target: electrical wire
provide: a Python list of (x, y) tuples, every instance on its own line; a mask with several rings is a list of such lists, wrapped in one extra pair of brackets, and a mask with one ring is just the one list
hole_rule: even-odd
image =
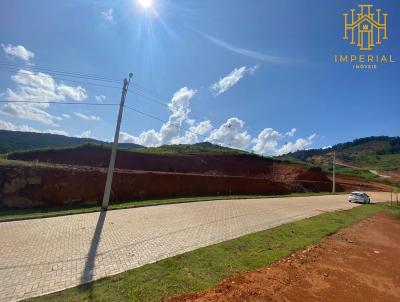
[(64, 71), (49, 67), (37, 66), (36, 65), (30, 66), (23, 65), (17, 64), (13, 64), (2, 62), (0, 62), (0, 66), (4, 66), (17, 69), (23, 69), (38, 70), (39, 72), (43, 71), (44, 72), (49, 72), (65, 76), (75, 77), (95, 80), (109, 82), (120, 83), (124, 80), (120, 79), (116, 79), (98, 75), (92, 74), (88, 74), (77, 72)]
[[(31, 75), (30, 70), (21, 70), (21, 68), (36, 69), (36, 72), (44, 72), (49, 71), (57, 76), (53, 76), (48, 74), (36, 74), (33, 76), (44, 78), (49, 78), (64, 81), (80, 84), (120, 90), (122, 87), (107, 85), (79, 80), (70, 79), (67, 77), (73, 77), (81, 79), (85, 79), (93, 81), (109, 81), (113, 83), (118, 83), (122, 81), (100, 76), (81, 73), (64, 72), (53, 68), (47, 68), (41, 67), (40, 70), (35, 66), (33, 67), (29, 67), (16, 64), (12, 64), (0, 62), (0, 72), (2, 71), (10, 73), (18, 72), (24, 74)], [(155, 94), (154, 92), (147, 88), (139, 84), (133, 83), (129, 91), (144, 99), (145, 100), (169, 109), (168, 104), (164, 102), (153, 96), (149, 96), (149, 94)], [(193, 111), (192, 109), (192, 113), (200, 114), (204, 116), (208, 116), (208, 114), (201, 112), (197, 110)], [(158, 93), (157, 96), (162, 97)], [(170, 97), (164, 97), (167, 99)]]
[[(145, 116), (161, 122), (163, 123), (167, 123), (168, 121), (151, 114), (147, 113), (135, 108), (128, 105), (125, 105), (124, 107), (135, 112)], [(228, 147), (232, 149), (238, 150), (246, 152), (250, 152), (247, 150), (246, 150), (227, 144), (220, 144), (220, 146), (224, 147)], [(190, 128), (185, 130), (188, 132), (194, 134), (201, 137), (205, 139), (208, 138), (206, 135), (190, 130)], [(170, 122), (169, 124), (179, 129), (181, 129), (182, 125), (176, 124)]]
[[(25, 66), (0, 62), (0, 71), (12, 73), (16, 72), (31, 75), (31, 73), (25, 69), (36, 70), (35, 76), (54, 79), (87, 85), (91, 85), (100, 87), (116, 89), (120, 90), (120, 87), (101, 84), (79, 80), (68, 79), (68, 77), (94, 81), (98, 81), (114, 83), (119, 83), (121, 80), (114, 79), (102, 76), (91, 74), (87, 74), (75, 72), (63, 71), (48, 67), (40, 66), (42, 67), (34, 66)], [(36, 101), (32, 100), (12, 101), (6, 101), (0, 100), (0, 103), (21, 103), (44, 104), (75, 105), (104, 106), (118, 106), (121, 104), (115, 103), (100, 103), (78, 102)], [(162, 101), (157, 98), (147, 95), (155, 93), (144, 86), (134, 83), (128, 91), (148, 101), (158, 104), (169, 109), (169, 105)], [(126, 104), (124, 107), (135, 112), (163, 123), (167, 123), (168, 121), (130, 106)], [(207, 138), (207, 136), (194, 131), (189, 128), (185, 130), (200, 137)], [(231, 146), (227, 144), (221, 144), (223, 147), (227, 146), (234, 149), (245, 151), (235, 146)], [(170, 122), (169, 124), (181, 130), (182, 125), (175, 124)], [(40, 72), (47, 72), (56, 74), (56, 77), (46, 74), (38, 74)]]
[[(33, 76), (38, 77), (50, 79), (54, 79), (76, 83), (86, 85), (98, 86), (99, 87), (116, 89), (120, 90), (122, 88), (121, 87), (106, 85), (90, 82), (84, 81), (74, 80), (66, 78), (54, 77), (50, 75), (42, 74), (36, 74)], [(19, 70), (7, 69), (9, 67), (4, 67), (0, 66), (0, 71), (8, 72), (10, 73), (14, 73), (16, 70), (17, 72), (25, 74), (30, 75), (32, 74), (23, 70)]]
[(50, 104), (69, 105), (82, 105), (101, 106), (120, 106), (120, 104), (118, 103), (99, 103), (79, 102), (67, 102), (47, 101), (34, 101), (30, 100), (12, 101), (8, 101), (0, 100), (0, 103), (23, 103), (42, 104)]

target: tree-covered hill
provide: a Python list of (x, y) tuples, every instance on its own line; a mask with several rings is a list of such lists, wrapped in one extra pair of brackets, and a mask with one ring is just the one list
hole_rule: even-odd
[[(60, 135), (45, 133), (22, 132), (14, 131), (0, 130), (0, 154), (16, 151), (47, 148), (56, 148), (71, 147), (89, 143), (98, 144), (110, 144), (109, 142), (105, 142), (89, 138), (83, 138), (71, 137)], [(118, 146), (124, 148), (142, 148), (142, 146), (134, 144), (123, 143)]]

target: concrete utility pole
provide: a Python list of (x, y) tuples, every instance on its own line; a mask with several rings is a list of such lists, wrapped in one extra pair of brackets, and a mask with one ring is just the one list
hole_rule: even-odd
[(332, 193), (335, 193), (336, 189), (335, 188), (335, 173), (336, 157), (336, 152), (334, 149), (333, 154), (333, 167), (332, 182)]
[(115, 163), (119, 137), (124, 105), (130, 81), (133, 75), (130, 72), (128, 81), (125, 77), (124, 81), (121, 98), (120, 105), (117, 122), (114, 139), (108, 171), (107, 176), (103, 198), (102, 205), (102, 210), (107, 210), (111, 191), (112, 181)]

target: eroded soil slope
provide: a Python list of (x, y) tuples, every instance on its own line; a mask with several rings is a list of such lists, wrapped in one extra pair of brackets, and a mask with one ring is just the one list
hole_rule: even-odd
[[(173, 155), (148, 154), (121, 150), (117, 154), (116, 169), (113, 182), (111, 197), (112, 202), (142, 198), (243, 194), (287, 194), (293, 192), (331, 192), (332, 182), (321, 169), (247, 154), (227, 154), (206, 152), (202, 153)], [(83, 203), (97, 204), (101, 200), (104, 189), (106, 169), (110, 158), (110, 149), (98, 146), (84, 146), (75, 148), (52, 150), (44, 150), (14, 153), (8, 156), (10, 165), (4, 164), (0, 165), (0, 207), (20, 207), (43, 206)], [(388, 189), (366, 181), (346, 180), (344, 187), (339, 180), (336, 187), (337, 191), (359, 189), (375, 191)]]

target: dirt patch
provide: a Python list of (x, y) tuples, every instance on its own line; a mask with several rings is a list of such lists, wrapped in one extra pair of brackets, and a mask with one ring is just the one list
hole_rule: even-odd
[(400, 168), (395, 169), (390, 171), (380, 171), (381, 174), (384, 174), (390, 177), (396, 182), (400, 184)]
[(314, 301), (400, 301), (400, 218), (387, 214), (379, 214), (328, 237), (319, 244), (299, 252), (268, 267), (240, 275), (226, 280), (211, 289), (204, 292), (181, 296), (170, 300), (175, 302), (190, 301)]

